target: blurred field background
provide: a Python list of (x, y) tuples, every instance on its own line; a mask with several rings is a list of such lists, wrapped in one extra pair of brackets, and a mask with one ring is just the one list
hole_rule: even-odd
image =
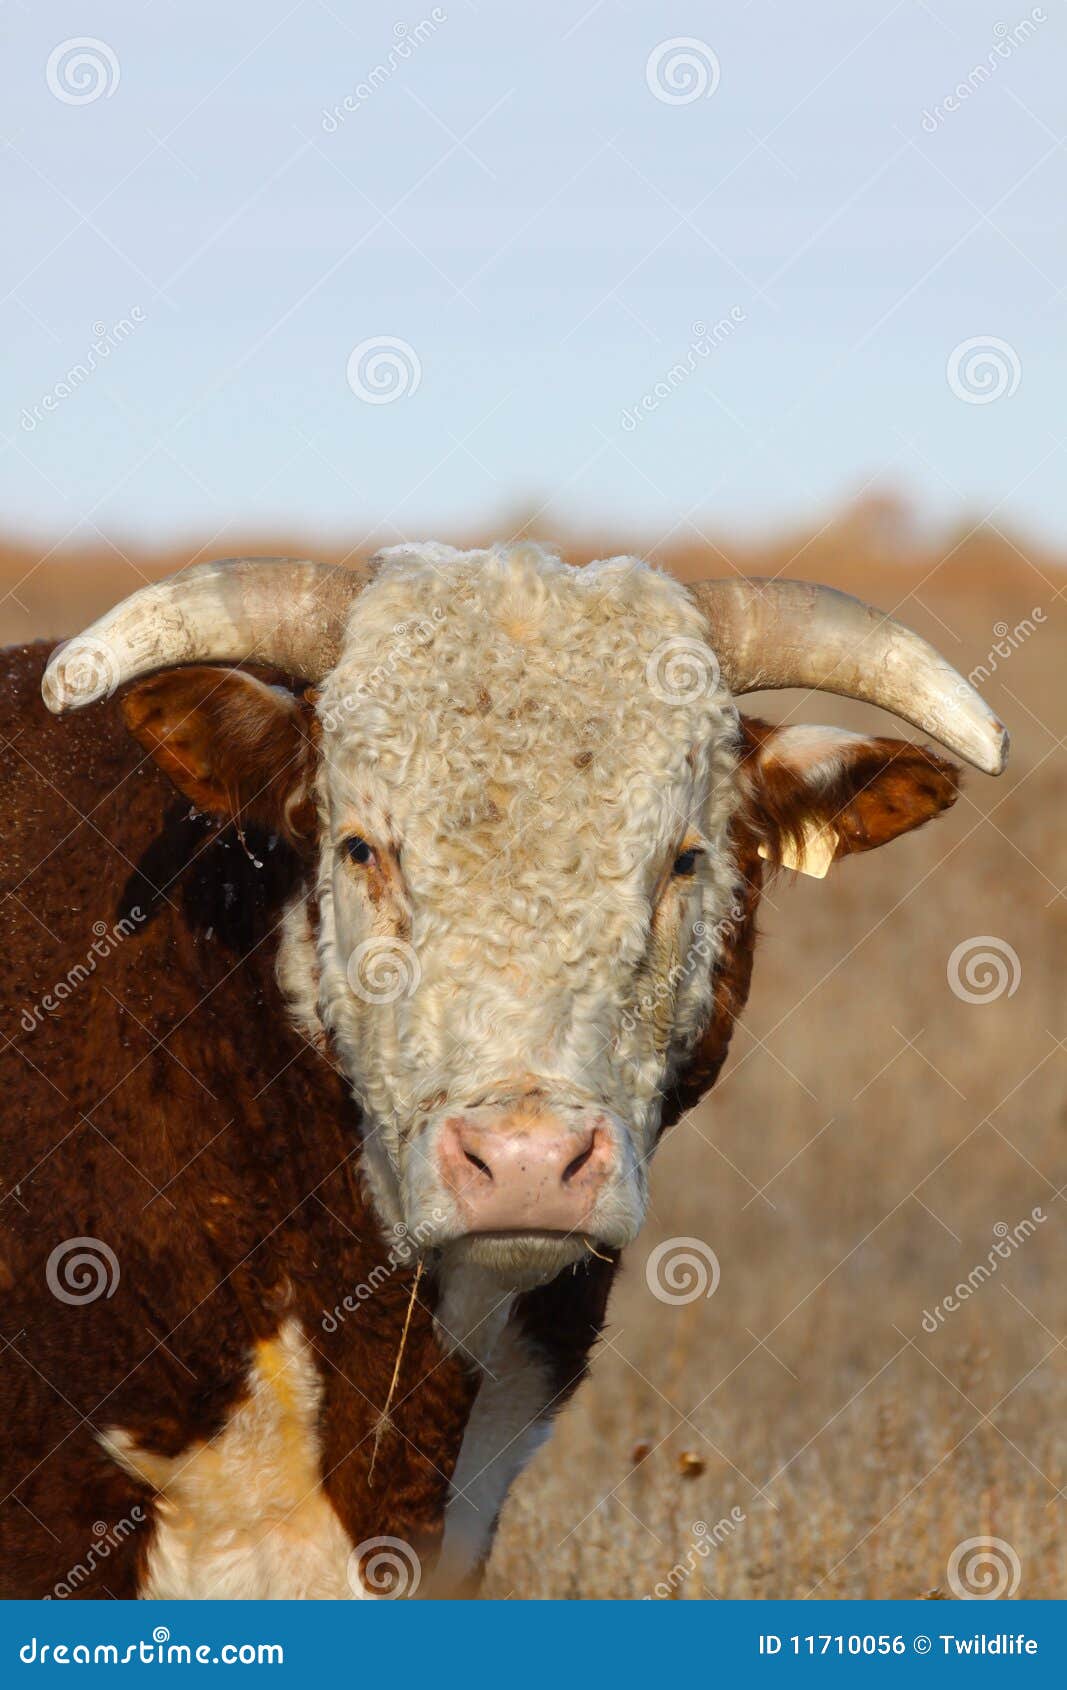
[[(507, 1503), (485, 1593), (498, 1597), (948, 1597), (947, 1563), (957, 1546), (976, 1535), (1002, 1538), (1018, 1558), (1020, 1598), (1067, 1595), (1067, 1356), (1065, 1352), (1067, 1043), (1063, 987), (1067, 916), (1064, 829), (1067, 639), (1064, 560), (988, 528), (926, 535), (901, 503), (867, 499), (813, 532), (782, 533), (760, 545), (646, 544), (643, 552), (684, 579), (736, 570), (816, 579), (865, 596), (921, 630), (966, 674), (985, 664), (984, 692), (1013, 730), (1013, 760), (999, 782), (972, 774), (954, 811), (927, 830), (837, 869), (826, 882), (781, 880), (765, 898), (753, 993), (723, 1078), (709, 1102), (671, 1133), (654, 1167), (652, 1214), (624, 1269), (593, 1375)], [(1, 550), (3, 640), (67, 634), (138, 585), (205, 555), (192, 546), (154, 555), (119, 543), (70, 554), (10, 539)], [(714, 1296), (667, 1307), (650, 1293), (643, 1269), (650, 1248), (671, 1237), (696, 1237), (716, 1252), (722, 1275)], [(948, 960), (958, 945), (985, 934), (1018, 955), (1017, 986), (968, 1003), (949, 989)], [(1010, 1229), (1037, 1208), (1048, 1218), (931, 1334), (922, 1321)], [(749, 711), (895, 732), (890, 719), (834, 699), (751, 698)], [(342, 546), (250, 533), (226, 549), (350, 559)], [(573, 560), (640, 548), (631, 536), (542, 534)], [(456, 543), (485, 543), (486, 532), (440, 535)]]

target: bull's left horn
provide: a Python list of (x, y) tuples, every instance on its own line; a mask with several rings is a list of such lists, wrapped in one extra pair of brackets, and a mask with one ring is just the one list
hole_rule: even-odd
[(323, 679), (336, 662), (352, 601), (366, 583), (366, 573), (309, 561), (283, 558), (240, 558), (206, 562), (136, 592), (53, 653), (42, 678), (42, 697), (54, 714), (85, 706), (113, 692), (120, 685), (166, 668), (190, 664), (259, 662), (313, 682)]
[(1009, 745), (1008, 731), (974, 688), (925, 639), (891, 617), (838, 590), (793, 580), (737, 577), (700, 583), (690, 588), (710, 623), (710, 638), (725, 683), (735, 695), (766, 689), (801, 688), (830, 692), (873, 704), (916, 726), (980, 770), (996, 776), (1005, 768)]

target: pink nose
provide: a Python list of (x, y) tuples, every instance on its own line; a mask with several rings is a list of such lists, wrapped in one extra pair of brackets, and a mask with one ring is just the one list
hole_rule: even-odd
[(597, 1198), (615, 1165), (615, 1154), (604, 1114), (595, 1110), (577, 1113), (573, 1121), (565, 1121), (549, 1113), (534, 1112), (521, 1105), (513, 1109), (474, 1108), (444, 1121), (438, 1149), (440, 1171), (470, 1232), (524, 1230), (574, 1232), (586, 1229)]

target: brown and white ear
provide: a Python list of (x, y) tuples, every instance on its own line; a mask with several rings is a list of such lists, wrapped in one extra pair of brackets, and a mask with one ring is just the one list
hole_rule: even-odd
[(830, 727), (802, 726), (778, 728), (753, 718), (740, 718), (745, 745), (740, 770), (747, 789), (746, 818), (757, 838), (759, 855), (774, 864), (822, 879), (832, 863), (844, 856), (873, 849), (927, 822), (954, 803), (959, 791), (959, 768), (929, 747), (895, 739), (869, 737)]
[(306, 845), (314, 833), (316, 817), (313, 797), (314, 751), (311, 707), (283, 687), (272, 686), (243, 671), (209, 667), (191, 667), (165, 671), (130, 687), (120, 704), (129, 731), (196, 807), (241, 824), (257, 823), (285, 836), (292, 844)]

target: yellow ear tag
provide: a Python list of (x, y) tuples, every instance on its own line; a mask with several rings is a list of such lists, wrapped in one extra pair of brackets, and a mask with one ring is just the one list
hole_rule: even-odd
[[(783, 867), (818, 879), (825, 878), (834, 858), (838, 843), (837, 831), (829, 826), (806, 824), (803, 841), (797, 845), (790, 844), (786, 846), (781, 859)], [(758, 855), (764, 859), (769, 859), (769, 853), (765, 846), (760, 845)]]

